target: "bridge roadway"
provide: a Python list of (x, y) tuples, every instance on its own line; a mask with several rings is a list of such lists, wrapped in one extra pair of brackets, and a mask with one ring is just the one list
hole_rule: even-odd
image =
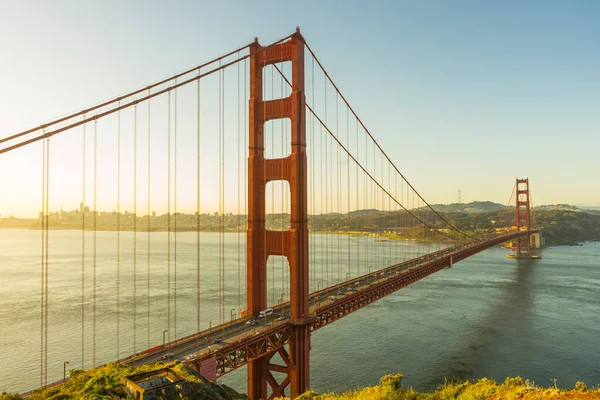
[[(199, 371), (203, 361), (215, 358), (217, 376), (221, 376), (238, 368), (253, 360), (282, 349), (288, 341), (291, 334), (289, 328), (294, 322), (286, 318), (289, 312), (289, 302), (274, 307), (273, 315), (259, 320), (254, 318), (258, 325), (252, 326), (246, 322), (251, 318), (239, 318), (186, 337), (132, 355), (118, 361), (132, 365), (138, 365), (160, 361), (181, 360), (191, 367)], [(306, 316), (311, 322), (311, 331), (316, 330), (383, 297), (481, 251), (526, 234), (526, 230), (501, 235), (485, 240), (450, 247), (431, 253), (325, 288), (310, 295), (310, 315)]]

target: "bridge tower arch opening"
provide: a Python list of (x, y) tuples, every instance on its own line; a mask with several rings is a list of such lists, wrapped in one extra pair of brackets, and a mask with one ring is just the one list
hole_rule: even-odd
[[(312, 321), (309, 311), (307, 181), (304, 60), (305, 42), (298, 29), (288, 41), (265, 47), (261, 46), (256, 38), (250, 47), (249, 149), (248, 168), (248, 219), (247, 242), (247, 314), (255, 316), (267, 306), (267, 261), (269, 256), (284, 256), (288, 259), (290, 280), (289, 284), (291, 337), (289, 343), (289, 352), (282, 348), (275, 353), (248, 363), (248, 395), (255, 400), (282, 396), (287, 386), (291, 386), (291, 396), (295, 397), (309, 389), (310, 325)], [(265, 191), (267, 182), (282, 180), (289, 182), (291, 218), (289, 231), (271, 231), (266, 229)], [(292, 66), (292, 90), (290, 95), (284, 98), (263, 100), (263, 70), (266, 66), (290, 61)], [(265, 159), (265, 122), (282, 118), (289, 118), (291, 129), (291, 154), (281, 158)], [(279, 354), (285, 365), (274, 364), (274, 354)], [(273, 372), (286, 377), (278, 383)]]

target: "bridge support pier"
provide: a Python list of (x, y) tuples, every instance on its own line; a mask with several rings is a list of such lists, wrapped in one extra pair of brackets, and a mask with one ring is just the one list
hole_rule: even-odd
[[(309, 311), (307, 183), (306, 127), (305, 120), (304, 40), (298, 29), (289, 41), (266, 47), (261, 47), (256, 39), (250, 47), (249, 147), (247, 261), (247, 315), (254, 316), (267, 307), (267, 260), (270, 255), (286, 256), (290, 269), (290, 323), (292, 327), (292, 336), (289, 343), (289, 354), (283, 348), (277, 352), (285, 362), (284, 366), (271, 363), (272, 355), (250, 362), (248, 366), (248, 395), (254, 400), (282, 396), (287, 386), (291, 384), (291, 396), (295, 397), (309, 389), (310, 316)], [(266, 183), (277, 180), (285, 180), (289, 183), (291, 204), (291, 229), (287, 231), (271, 231), (266, 229), (265, 199)], [(264, 159), (264, 124), (268, 121), (280, 118), (289, 118), (291, 123), (291, 155), (276, 159)], [(292, 92), (289, 97), (263, 101), (263, 67), (282, 62), (292, 62)], [(271, 372), (286, 373), (286, 378), (278, 382)]]

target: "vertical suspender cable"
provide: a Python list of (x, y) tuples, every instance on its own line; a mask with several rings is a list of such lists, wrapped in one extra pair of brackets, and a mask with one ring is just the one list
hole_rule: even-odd
[(222, 71), (221, 92), (221, 116), (222, 120), (221, 125), (222, 132), (220, 137), (221, 143), (221, 156), (220, 163), (221, 161), (220, 189), (221, 197), (220, 201), (221, 213), (221, 230), (220, 228), (221, 240), (220, 257), (222, 265), (221, 272), (221, 319), (221, 323), (225, 323), (225, 293), (224, 289), (225, 285), (225, 259), (224, 246), (225, 236), (224, 232), (225, 226), (225, 214), (224, 205), (225, 189), (224, 184), (225, 144), (225, 71)]
[[(82, 218), (82, 242), (81, 265), (81, 368), (85, 370), (85, 203), (86, 159), (86, 124), (83, 124), (82, 145), (82, 200), (80, 205)], [(84, 113), (83, 117), (84, 121), (86, 117)]]
[[(201, 303), (200, 294), (200, 284), (201, 280), (200, 267), (201, 252), (200, 251), (200, 219), (201, 205), (200, 194), (201, 196), (200, 187), (200, 174), (201, 170), (200, 157), (201, 150), (200, 133), (200, 78), (197, 82), (197, 128), (197, 182), (196, 227), (196, 250), (197, 254), (196, 267), (196, 296), (197, 306), (196, 304), (197, 318), (196, 331), (200, 333), (200, 319), (201, 315), (200, 310)], [(198, 74), (200, 74), (200, 70), (198, 70)]]
[[(360, 206), (359, 199), (359, 166), (358, 161), (356, 164), (356, 210), (355, 225), (358, 230), (358, 222)], [(358, 240), (355, 242), (357, 243), (356, 250), (357, 254), (356, 259), (356, 277), (360, 276), (360, 262), (361, 264), (360, 255), (360, 241)], [(359, 127), (357, 119), (356, 121), (356, 148), (357, 160), (359, 155)]]
[(41, 285), (40, 292), (41, 298), (40, 307), (41, 305), (40, 314), (41, 315), (40, 322), (40, 386), (44, 386), (44, 347), (45, 343), (44, 339), (45, 323), (45, 242), (45, 196), (46, 172), (45, 174), (46, 164), (46, 141), (42, 140), (42, 202), (40, 215), (41, 225)]
[(133, 190), (133, 352), (136, 353), (137, 325), (137, 103), (134, 107), (133, 154), (133, 183), (134, 181)]
[(222, 141), (223, 132), (223, 71), (219, 70), (219, 126), (218, 145), (219, 163), (218, 172), (219, 200), (218, 204), (219, 214), (219, 291), (219, 319), (221, 325), (224, 321), (223, 320), (223, 285), (223, 254), (222, 250), (223, 244), (223, 213), (222, 204), (223, 188), (222, 184), (223, 164), (223, 139)]
[[(350, 191), (350, 158), (347, 154), (347, 186), (346, 190), (347, 194), (347, 211), (346, 209), (347, 217), (347, 223), (348, 227), (347, 230), (351, 230), (350, 227), (350, 197), (351, 199)], [(351, 275), (351, 264), (350, 262), (351, 258), (350, 241), (350, 237), (346, 234), (347, 252), (347, 273), (348, 279)], [(347, 145), (350, 152), (350, 139), (349, 116), (349, 111), (347, 107), (346, 120), (346, 127)]]
[[(285, 185), (281, 183), (281, 234), (281, 251), (283, 255), (284, 249), (284, 216), (287, 210), (286, 208), (284, 212), (284, 197)], [(287, 139), (287, 129), (284, 125), (283, 120), (283, 108), (281, 108), (280, 122), (281, 132), (280, 136), (281, 138), (281, 153), (280, 157), (284, 157), (285, 151), (285, 142)], [(280, 257), (281, 263), (281, 303), (283, 300), (285, 289), (285, 282), (284, 257)], [(284, 98), (283, 83), (283, 72), (280, 75), (280, 98)], [(282, 71), (284, 71), (284, 65), (282, 65)], [(285, 194), (285, 198), (287, 201), (287, 194)]]
[[(398, 252), (398, 248), (399, 244), (398, 237), (399, 222), (398, 213), (398, 205), (395, 201), (394, 206), (394, 223), (395, 255), (395, 264), (399, 264)], [(398, 174), (394, 172), (394, 198), (398, 200), (398, 193), (397, 178)]]
[[(369, 233), (370, 227), (370, 209), (369, 184), (367, 175), (365, 172), (364, 177), (364, 190), (366, 214), (367, 226), (366, 232)], [(370, 243), (371, 239), (369, 234), (365, 241), (365, 247), (366, 261), (365, 266), (368, 272), (370, 269), (369, 261), (370, 251)], [(365, 168), (368, 168), (368, 143), (367, 136), (365, 133)]]
[[(151, 100), (148, 98), (147, 135), (147, 258), (147, 334), (147, 348), (150, 348), (151, 338), (150, 340), (151, 324), (150, 322), (151, 310), (151, 249), (151, 201)], [(150, 88), (147, 93), (150, 94)]]
[(120, 359), (120, 235), (121, 199), (120, 195), (121, 181), (121, 113), (119, 110), (118, 115), (117, 140), (117, 262), (116, 260), (117, 268), (116, 288), (117, 292), (116, 317), (116, 322), (117, 326), (116, 335), (117, 360)]
[[(323, 196), (324, 187), (323, 183), (324, 167), (326, 172), (326, 167), (323, 162), (323, 155), (326, 151), (326, 146), (323, 145), (323, 126), (321, 123), (319, 136), (320, 138), (320, 162), (319, 166), (320, 172), (320, 188), (319, 192), (320, 204), (320, 213), (322, 222), (321, 225), (321, 230), (323, 230), (323, 225), (326, 220), (326, 216), (324, 212), (323, 201), (325, 196)], [(320, 245), (321, 260), (320, 264), (321, 274), (321, 280), (322, 284), (326, 284), (324, 270), (325, 272), (324, 264), (323, 259), (324, 237), (324, 232), (321, 232), (320, 237)]]
[(92, 366), (96, 367), (96, 322), (97, 316), (96, 312), (97, 302), (97, 212), (98, 214), (97, 207), (97, 120), (94, 120), (94, 173), (93, 196), (93, 207), (94, 211), (93, 218), (93, 230), (94, 228), (93, 237), (93, 308), (92, 312), (93, 314), (93, 325), (92, 340), (93, 344), (92, 349)]
[(167, 121), (168, 123), (167, 136), (167, 193), (168, 197), (167, 202), (167, 330), (169, 340), (170, 342), (171, 326), (171, 93), (169, 90), (168, 95), (168, 116)]
[[(314, 231), (316, 215), (315, 192), (315, 182), (316, 178), (315, 161), (316, 157), (315, 138), (315, 124), (314, 115), (311, 115), (311, 133), (310, 142), (311, 149), (310, 153), (311, 173), (311, 206), (312, 224), (311, 231)], [(309, 236), (309, 242), (312, 246), (310, 255), (312, 258), (311, 264), (313, 281), (313, 291), (316, 290), (316, 258), (315, 254), (316, 242), (313, 234)], [(314, 60), (312, 60), (311, 84), (312, 106), (314, 110), (314, 100), (315, 96), (314, 89)]]
[[(247, 226), (247, 217), (248, 213), (247, 206), (247, 185), (248, 181), (247, 176), (247, 154), (248, 148), (247, 144), (248, 114), (247, 87), (247, 61), (245, 58), (244, 63), (244, 98), (243, 96), (244, 104), (244, 133), (243, 137), (244, 159), (244, 198), (244, 208), (246, 215), (246, 228)], [(245, 244), (248, 246), (248, 243)], [(247, 306), (244, 307), (247, 308)]]
[[(339, 224), (339, 218), (341, 215), (341, 211), (340, 207), (341, 203), (341, 181), (340, 177), (341, 171), (341, 159), (340, 146), (336, 145), (337, 150), (336, 153), (336, 204), (337, 214), (336, 219)], [(338, 231), (337, 238), (337, 262), (338, 278), (337, 280), (338, 284), (342, 282), (341, 259), (341, 236)], [(340, 138), (341, 135), (339, 129), (339, 97), (336, 93), (335, 101), (336, 113), (336, 138)], [(339, 231), (339, 225), (336, 230)]]
[[(271, 257), (271, 305), (274, 305), (276, 301), (275, 288), (275, 259)], [(275, 208), (274, 210), (275, 200), (274, 196), (275, 194), (275, 186), (274, 182), (271, 186), (271, 224), (275, 229)], [(271, 121), (271, 151), (270, 158), (275, 158), (275, 153), (274, 144), (275, 140), (274, 125), (275, 125), (274, 121)], [(274, 68), (271, 64), (271, 99), (274, 99)], [(267, 119), (264, 117), (263, 121)]]
[(44, 385), (47, 385), (48, 373), (47, 374), (48, 354), (48, 330), (49, 308), (49, 291), (48, 293), (49, 266), (48, 262), (49, 252), (48, 248), (49, 246), (49, 171), (50, 165), (49, 161), (50, 153), (49, 151), (50, 145), (49, 137), (46, 141), (46, 166), (45, 170), (46, 174), (45, 195), (46, 196), (45, 203), (45, 244), (44, 242), (45, 250), (45, 286), (44, 290), (45, 300), (44, 305), (45, 309), (44, 334)]
[[(241, 203), (240, 197), (241, 193), (240, 187), (241, 183), (241, 170), (240, 159), (241, 155), (240, 148), (241, 143), (240, 140), (240, 63), (237, 63), (237, 130), (237, 176), (238, 180), (237, 185), (237, 281), (238, 303), (238, 316), (241, 311), (241, 207), (240, 209)], [(239, 57), (239, 51), (238, 53), (238, 59)]]
[(221, 164), (221, 211), (222, 209), (221, 218), (221, 233), (222, 237), (221, 244), (222, 274), (221, 284), (222, 300), (221, 308), (222, 322), (225, 322), (225, 230), (225, 157), (225, 132), (226, 134), (225, 125), (225, 72), (223, 69), (222, 80), (222, 125), (221, 148), (222, 153)]
[[(173, 251), (174, 285), (174, 317), (173, 315), (174, 323), (174, 339), (177, 339), (177, 267), (177, 240), (178, 236), (177, 231), (177, 120), (178, 92), (176, 88), (174, 91), (174, 160), (174, 185), (173, 189), (174, 201), (174, 247)], [(175, 84), (178, 82), (175, 79)]]
[[(311, 212), (313, 223), (311, 228), (314, 230), (314, 224), (316, 212), (315, 211), (315, 169), (314, 165), (315, 157), (314, 136), (314, 115), (311, 115), (310, 136), (310, 153), (309, 151), (311, 170)], [(309, 245), (312, 245), (310, 255), (313, 261), (309, 261), (310, 263), (312, 279), (312, 285), (313, 291), (316, 290), (316, 280), (315, 245), (314, 234), (309, 237)], [(314, 109), (315, 96), (314, 89), (314, 59), (311, 58), (312, 65), (311, 72), (311, 85), (312, 107)]]
[[(328, 221), (329, 199), (329, 177), (330, 169), (328, 161), (328, 156), (329, 148), (328, 144), (330, 141), (330, 135), (328, 135), (325, 140), (325, 216), (325, 221)], [(326, 229), (324, 233), (325, 235), (325, 252), (326, 256), (325, 271), (325, 280), (326, 278), (325, 286), (328, 287), (329, 285), (329, 231), (328, 233), (329, 224), (327, 224), (323, 227)], [(327, 82), (328, 81), (324, 80), (324, 102), (325, 112), (324, 117), (325, 125), (327, 125)]]

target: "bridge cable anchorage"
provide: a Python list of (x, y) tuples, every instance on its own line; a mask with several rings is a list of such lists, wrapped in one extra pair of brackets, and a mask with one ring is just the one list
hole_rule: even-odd
[[(82, 199), (81, 203), (82, 223), (81, 233), (82, 241), (81, 248), (82, 246), (81, 259), (81, 368), (85, 370), (85, 232), (86, 200), (85, 193), (86, 195), (86, 125), (83, 123), (82, 146)], [(86, 117), (84, 113), (83, 117), (84, 121)]]
[(417, 194), (426, 205), (430, 209), (449, 226), (466, 237), (476, 240), (478, 240), (459, 229), (448, 221), (440, 214), (435, 210), (429, 204), (410, 183), (399, 170), (396, 166), (383, 150), (351, 106), (332, 79), (314, 53), (308, 43), (305, 43), (307, 49), (323, 72), (325, 76), (330, 82), (343, 101), (344, 101), (357, 120), (358, 120), (365, 131), (383, 155), (394, 168), (398, 174), (400, 174), (407, 183)]

